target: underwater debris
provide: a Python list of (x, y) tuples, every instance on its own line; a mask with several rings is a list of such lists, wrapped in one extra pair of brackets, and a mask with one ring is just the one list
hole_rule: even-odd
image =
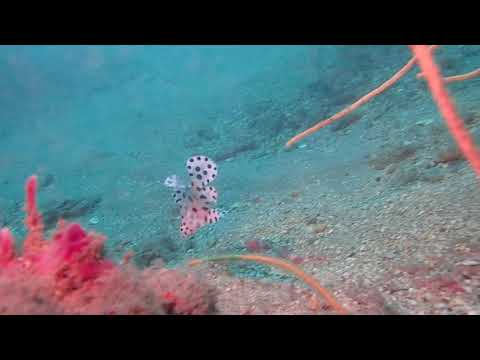
[(252, 239), (245, 242), (245, 249), (250, 252), (256, 253), (260, 253), (270, 249), (270, 248), (269, 244), (261, 240)]
[(295, 192), (290, 193), (290, 196), (295, 199), (300, 197), (301, 195), (301, 193), (297, 191), (293, 191)]
[(60, 202), (54, 205), (53, 208), (47, 210), (44, 214), (44, 223), (47, 230), (52, 228), (55, 226), (59, 219), (73, 219), (87, 215), (91, 213), (98, 207), (102, 200), (101, 196), (95, 196), (93, 197), (74, 200), (68, 199)]
[(235, 157), (242, 153), (251, 151), (255, 150), (260, 146), (255, 142), (249, 142), (249, 143), (237, 146), (232, 149), (222, 153), (216, 155), (215, 158), (216, 158), (218, 162), (224, 161)]
[(450, 148), (440, 152), (435, 160), (433, 160), (434, 164), (442, 163), (448, 163), (457, 161), (464, 160), (462, 153), (456, 148)]
[(324, 234), (328, 227), (327, 224), (323, 223), (315, 223), (307, 225), (307, 228), (310, 233), (316, 235)]
[(26, 218), (25, 222), (28, 232), (21, 255), (15, 253), (14, 240), (9, 230), (5, 228), (0, 230), (0, 314), (190, 314), (205, 314), (212, 311), (214, 302), (212, 289), (193, 274), (185, 271), (167, 270), (158, 266), (140, 270), (126, 262), (120, 265), (104, 258), (102, 253), (105, 237), (93, 232), (87, 232), (79, 225), (61, 220), (50, 241), (44, 238), (42, 216), (38, 211), (36, 202), (37, 178), (33, 176), (28, 179), (26, 187)]
[(219, 212), (212, 207), (218, 201), (218, 194), (215, 188), (211, 184), (217, 177), (218, 171), (216, 163), (212, 160), (205, 156), (196, 155), (189, 158), (186, 163), (186, 169), (191, 181), (190, 186), (184, 186), (176, 174), (166, 178), (164, 185), (170, 187), (174, 190), (173, 197), (180, 208), (181, 219), (180, 230), (184, 237), (189, 237), (193, 235), (203, 226), (217, 222), (221, 216)]
[(392, 174), (388, 180), (388, 184), (398, 187), (406, 186), (422, 179), (421, 173), (414, 167), (408, 167), (404, 168), (400, 168)]
[(388, 151), (384, 151), (374, 154), (370, 156), (368, 162), (369, 166), (376, 170), (382, 170), (386, 169), (389, 165), (399, 163), (405, 160), (414, 156), (417, 149), (411, 145), (401, 146), (392, 149)]

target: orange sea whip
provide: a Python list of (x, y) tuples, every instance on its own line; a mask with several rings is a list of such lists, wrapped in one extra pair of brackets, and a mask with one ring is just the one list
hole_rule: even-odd
[(448, 128), (462, 153), (478, 177), (480, 178), (480, 154), (476, 148), (472, 137), (466, 128), (461, 118), (456, 111), (455, 106), (446, 89), (445, 84), (438, 67), (434, 61), (428, 48), (426, 45), (410, 45), (411, 50), (415, 56), (427, 82), (433, 97), (446, 123)]
[[(346, 108), (329, 118), (319, 122), (319, 123), (295, 136), (288, 141), (285, 146), (287, 149), (296, 143), (324, 127), (327, 126), (349, 114), (366, 103), (392, 86), (402, 77), (412, 69), (416, 62), (416, 58), (413, 57), (396, 73), (388, 80), (381, 85), (358, 100)], [(440, 46), (438, 45), (431, 45), (428, 51), (433, 51)]]
[[(447, 77), (443, 78), (443, 81), (448, 84), (449, 83), (463, 81), (472, 79), (476, 77), (480, 77), (480, 68), (464, 74), (452, 76)], [(424, 78), (423, 72), (416, 75), (418, 79)]]
[(205, 262), (216, 261), (229, 261), (233, 260), (242, 261), (251, 261), (268, 265), (273, 266), (291, 273), (293, 274), (314, 290), (322, 297), (326, 300), (329, 305), (338, 313), (344, 315), (349, 313), (341, 304), (339, 304), (330, 292), (321, 286), (317, 280), (305, 272), (299, 267), (285, 260), (277, 258), (262, 255), (250, 254), (245, 254), (243, 255), (229, 255), (212, 257), (201, 259), (194, 259), (189, 262), (189, 266), (195, 266)]

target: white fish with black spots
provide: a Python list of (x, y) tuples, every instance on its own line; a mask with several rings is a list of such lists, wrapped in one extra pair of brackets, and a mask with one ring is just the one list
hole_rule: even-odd
[(203, 226), (215, 223), (220, 219), (221, 215), (213, 206), (217, 203), (218, 197), (218, 191), (210, 184), (216, 179), (218, 172), (216, 163), (208, 157), (196, 155), (189, 158), (186, 163), (186, 168), (190, 181), (190, 186), (184, 186), (178, 176), (174, 175), (167, 177), (164, 183), (166, 187), (170, 187), (174, 189), (173, 198), (180, 208), (181, 222), (180, 231), (184, 237), (188, 237), (194, 234)]

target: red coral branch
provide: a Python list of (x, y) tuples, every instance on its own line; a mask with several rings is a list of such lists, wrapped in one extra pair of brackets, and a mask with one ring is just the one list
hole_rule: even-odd
[(472, 137), (466, 128), (462, 120), (456, 111), (455, 106), (448, 93), (445, 87), (445, 83), (438, 67), (435, 63), (426, 45), (410, 45), (413, 53), (416, 57), (419, 65), (424, 75), (434, 99), (446, 123), (460, 150), (469, 162), (476, 175), (480, 178), (480, 154), (475, 145)]

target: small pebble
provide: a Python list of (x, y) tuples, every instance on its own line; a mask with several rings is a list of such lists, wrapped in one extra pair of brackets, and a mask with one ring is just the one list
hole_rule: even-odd
[(98, 217), (95, 216), (89, 219), (89, 224), (90, 224), (94, 225), (99, 223), (99, 221), (100, 221)]
[(480, 262), (476, 260), (466, 260), (464, 261), (463, 261), (457, 264), (458, 265), (471, 266), (475, 266), (480, 265)]

